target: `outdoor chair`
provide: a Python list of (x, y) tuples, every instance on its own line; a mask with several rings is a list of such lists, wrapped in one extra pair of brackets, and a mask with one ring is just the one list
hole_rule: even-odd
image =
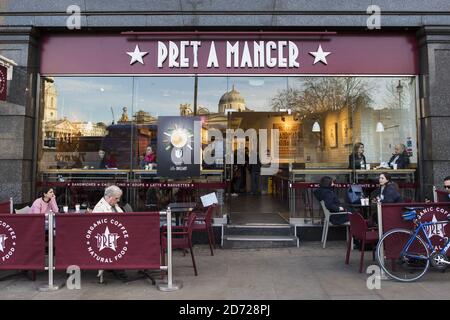
[(18, 214), (26, 214), (30, 213), (31, 207), (29, 206), (25, 206), (24, 208), (20, 209), (15, 209), (15, 213)]
[[(186, 225), (182, 226), (172, 226), (172, 249), (182, 249), (183, 251), (188, 249), (190, 250), (195, 276), (198, 275), (194, 256), (192, 242), (192, 238), (193, 226), (195, 222), (196, 218), (196, 213), (191, 213), (187, 220)], [(165, 252), (167, 252), (167, 227), (163, 225), (161, 236), (161, 256), (162, 264), (165, 265)]]
[(212, 218), (214, 211), (214, 209), (218, 206), (215, 204), (212, 205), (207, 207), (207, 208), (205, 213), (197, 212), (194, 213), (198, 216), (193, 226), (193, 231), (196, 232), (206, 232), (208, 237), (208, 241), (211, 253), (211, 257), (212, 256), (214, 255), (213, 248), (215, 249), (215, 241), (213, 229), (212, 224)]
[(360, 251), (361, 251), (359, 272), (362, 273), (363, 269), (365, 248), (367, 244), (373, 245), (373, 259), (375, 259), (375, 250), (376, 244), (379, 238), (377, 228), (369, 228), (365, 219), (358, 213), (350, 213), (349, 216), (350, 227), (349, 238), (347, 241), (347, 251), (345, 263), (349, 264), (350, 253), (352, 245), (350, 239), (355, 239), (360, 241)]
[[(333, 225), (330, 221), (330, 216), (333, 214), (344, 215), (351, 214), (348, 212), (344, 212), (332, 213), (327, 209), (323, 200), (320, 203), (324, 213), (325, 219), (324, 217), (324, 222), (321, 241), (323, 244), (323, 248), (325, 248), (328, 234), (328, 231), (330, 224)], [(348, 229), (349, 223), (350, 222), (346, 222), (346, 223), (339, 225), (342, 226), (346, 226)], [(347, 233), (346, 231), (347, 235), (348, 237), (348, 231)]]

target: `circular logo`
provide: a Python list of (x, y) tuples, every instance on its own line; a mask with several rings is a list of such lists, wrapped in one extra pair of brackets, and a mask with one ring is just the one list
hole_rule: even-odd
[(0, 66), (0, 94), (3, 94), (6, 88), (7, 78), (7, 72), (5, 68)]
[[(449, 214), (448, 210), (440, 207), (428, 207), (418, 211), (419, 220), (423, 223), (434, 223), (423, 228), (425, 232), (436, 250), (440, 250), (446, 245), (450, 231), (450, 225), (447, 221), (447, 217)], [(441, 222), (443, 223), (436, 223)]]
[(0, 260), (2, 263), (8, 261), (14, 254), (16, 250), (16, 240), (17, 236), (13, 228), (9, 224), (5, 222), (0, 220)]
[(170, 138), (172, 145), (178, 148), (182, 148), (187, 144), (188, 140), (188, 136), (187, 132), (183, 129), (179, 128), (176, 128), (172, 133)]
[(128, 250), (129, 236), (127, 229), (123, 223), (113, 218), (102, 218), (93, 223), (88, 229), (85, 236), (87, 250), (90, 256), (97, 262), (108, 264), (115, 263), (124, 257)]

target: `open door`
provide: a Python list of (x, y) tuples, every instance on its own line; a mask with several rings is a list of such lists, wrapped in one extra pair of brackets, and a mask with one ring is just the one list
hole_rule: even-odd
[[(272, 182), (276, 177), (261, 174), (262, 164), (249, 163), (248, 156), (245, 156), (245, 163), (227, 164), (226, 175), (229, 186), (227, 201), (228, 211), (230, 218), (230, 223), (235, 225), (264, 224), (287, 224), (289, 217), (289, 205), (280, 201), (273, 192)], [(262, 129), (266, 129), (268, 138), (267, 145), (268, 150), (260, 150), (260, 142), (256, 140), (258, 159), (261, 151), (269, 155), (271, 146), (270, 141), (271, 129), (277, 128), (277, 126), (285, 120), (285, 113), (275, 112), (234, 112), (228, 114), (228, 129), (236, 130), (241, 129), (245, 132), (250, 129), (255, 129), (257, 134)], [(248, 136), (246, 136), (245, 147), (251, 152), (252, 145), (249, 140)], [(237, 149), (237, 142), (234, 142), (232, 147)]]

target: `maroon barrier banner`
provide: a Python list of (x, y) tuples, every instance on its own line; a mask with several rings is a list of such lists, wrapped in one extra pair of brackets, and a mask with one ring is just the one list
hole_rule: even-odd
[(35, 214), (22, 214), (18, 215), (8, 214), (0, 214), (0, 269), (7, 269), (44, 270), (45, 266), (45, 215)]
[[(404, 221), (402, 217), (402, 213), (409, 211), (407, 208), (417, 208), (416, 211), (418, 213), (419, 219), (422, 223), (428, 222), (445, 221), (445, 223), (426, 227), (425, 231), (435, 249), (442, 249), (450, 235), (450, 221), (447, 223), (447, 217), (450, 213), (450, 203), (404, 203), (400, 204), (382, 204), (382, 213), (383, 233), (385, 233), (392, 229), (398, 228), (402, 228), (410, 230), (414, 230), (414, 224), (410, 221)], [(386, 257), (393, 256), (401, 251), (399, 243), (386, 243), (385, 250)], [(425, 240), (423, 234), (421, 233), (423, 239)], [(446, 253), (450, 256), (450, 251)]]
[(83, 269), (160, 269), (160, 218), (157, 212), (149, 213), (122, 213), (62, 214), (56, 215), (55, 228), (56, 232), (55, 247), (56, 245), (55, 263), (56, 269), (65, 269), (71, 265), (76, 265)]

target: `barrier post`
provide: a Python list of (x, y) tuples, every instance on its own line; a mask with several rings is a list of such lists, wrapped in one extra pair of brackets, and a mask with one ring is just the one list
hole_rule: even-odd
[[(381, 241), (381, 239), (383, 235), (382, 213), (382, 205), (381, 201), (378, 200), (377, 203), (377, 210), (378, 226), (379, 238)], [(380, 265), (380, 280), (389, 280), (389, 279), (386, 275)], [(380, 254), (383, 259), (384, 260), (384, 249), (381, 245), (380, 250)], [(384, 264), (384, 261), (379, 261), (381, 262), (380, 263)]]
[(167, 219), (167, 271), (168, 273), (167, 282), (162, 282), (157, 285), (158, 290), (168, 292), (176, 291), (182, 288), (182, 283), (179, 281), (173, 281), (172, 276), (172, 232), (171, 223), (172, 225), (171, 210), (169, 206), (166, 213)]
[(53, 273), (54, 271), (54, 263), (53, 246), (54, 226), (53, 221), (54, 217), (54, 213), (51, 212), (45, 215), (48, 220), (48, 285), (39, 288), (39, 291), (47, 292), (51, 291), (55, 291), (59, 289), (59, 287), (54, 285)]
[(435, 187), (433, 184), (433, 202), (436, 202), (434, 203), (438, 202), (438, 198), (436, 185)]

